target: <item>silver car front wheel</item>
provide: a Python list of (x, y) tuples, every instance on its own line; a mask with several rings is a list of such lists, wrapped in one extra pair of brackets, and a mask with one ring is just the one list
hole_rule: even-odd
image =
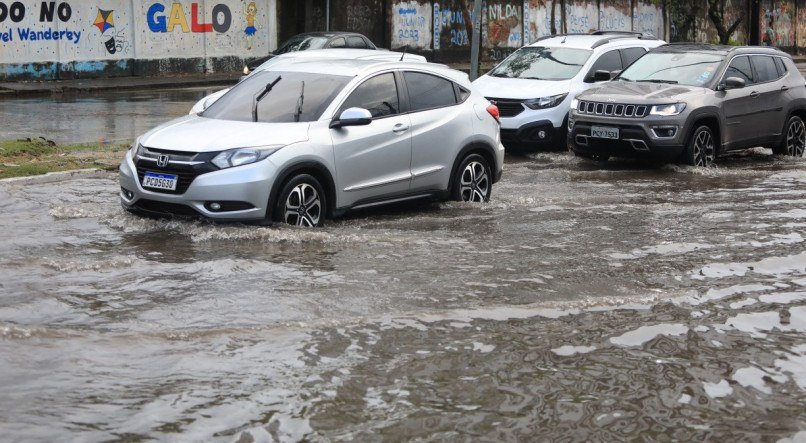
[(323, 224), (326, 212), (325, 194), (319, 181), (313, 176), (306, 174), (301, 174), (294, 177), (285, 184), (278, 197), (274, 212), (273, 220), (300, 227), (317, 227)]

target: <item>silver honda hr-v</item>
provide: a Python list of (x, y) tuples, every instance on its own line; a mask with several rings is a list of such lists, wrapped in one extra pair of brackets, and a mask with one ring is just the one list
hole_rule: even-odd
[(203, 216), (214, 220), (282, 222), (300, 226), (316, 226), (351, 209), (426, 197), (478, 202), (489, 200), (493, 185), (502, 175), (504, 151), (499, 135), (498, 109), (472, 88), (465, 74), (436, 64), (333, 59), (329, 60), (303, 60), (256, 73), (241, 82), (199, 114), (182, 117), (151, 130), (139, 138), (120, 166), (120, 196), (123, 207), (133, 212), (157, 215)]

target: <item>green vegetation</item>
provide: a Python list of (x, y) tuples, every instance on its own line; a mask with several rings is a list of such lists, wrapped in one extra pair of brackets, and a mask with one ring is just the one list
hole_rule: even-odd
[(0, 141), (0, 179), (4, 178), (37, 175), (53, 172), (89, 168), (98, 168), (110, 170), (116, 169), (125, 152), (130, 147), (126, 144), (92, 143), (61, 145), (43, 138)]

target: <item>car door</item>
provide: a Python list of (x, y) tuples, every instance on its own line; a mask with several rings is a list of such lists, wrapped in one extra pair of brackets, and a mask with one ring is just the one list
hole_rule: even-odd
[(386, 72), (367, 79), (354, 89), (343, 103), (334, 118), (338, 117), (343, 110), (354, 107), (368, 109), (373, 117), (372, 123), (364, 126), (351, 126), (331, 129), (336, 169), (336, 180), (340, 206), (351, 206), (357, 202), (405, 192), (409, 189), (411, 178), (411, 142), (410, 119), (408, 114), (401, 114), (398, 86), (394, 73)]
[(458, 107), (457, 91), (452, 81), (434, 74), (414, 71), (404, 71), (402, 75), (406, 88), (411, 119), (412, 135), (412, 157), (411, 161), (412, 183), (411, 187), (412, 191), (447, 189), (454, 160), (462, 142), (472, 128), (472, 116)]
[(722, 142), (727, 149), (739, 149), (750, 146), (757, 142), (760, 132), (756, 121), (761, 111), (759, 100), (759, 94), (756, 87), (754, 74), (748, 56), (737, 56), (732, 59), (722, 78), (722, 84), (726, 78), (735, 77), (745, 80), (746, 84), (744, 88), (729, 89), (724, 91), (724, 98), (722, 104), (722, 109), (725, 120), (725, 129)]
[(782, 97), (785, 92), (785, 87), (773, 57), (765, 55), (755, 55), (750, 56), (757, 82), (756, 88), (759, 94), (758, 101), (762, 110), (757, 120), (759, 132), (759, 143), (766, 144), (777, 140), (784, 126), (783, 103)]

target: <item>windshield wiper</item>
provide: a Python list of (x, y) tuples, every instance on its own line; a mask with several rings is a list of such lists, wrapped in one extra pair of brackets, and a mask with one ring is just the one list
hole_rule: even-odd
[(301, 115), (304, 99), (304, 95), (305, 83), (303, 80), (301, 83), (301, 88), (300, 95), (298, 99), (296, 113), (295, 111), (294, 118), (295, 122), (299, 122), (299, 119)]
[(645, 79), (643, 80), (636, 80), (639, 82), (664, 83), (667, 84), (678, 84), (678, 81), (673, 80), (655, 79)]
[(265, 89), (259, 94), (255, 98), (252, 111), (253, 121), (256, 122), (258, 121), (258, 104), (273, 88), (282, 78), (280, 75), (274, 81), (266, 85)]
[(634, 80), (624, 77), (618, 77), (618, 81), (619, 80), (627, 82), (633, 82)]
[(503, 73), (490, 73), (489, 75), (494, 77), (505, 78), (509, 78), (509, 76)]

